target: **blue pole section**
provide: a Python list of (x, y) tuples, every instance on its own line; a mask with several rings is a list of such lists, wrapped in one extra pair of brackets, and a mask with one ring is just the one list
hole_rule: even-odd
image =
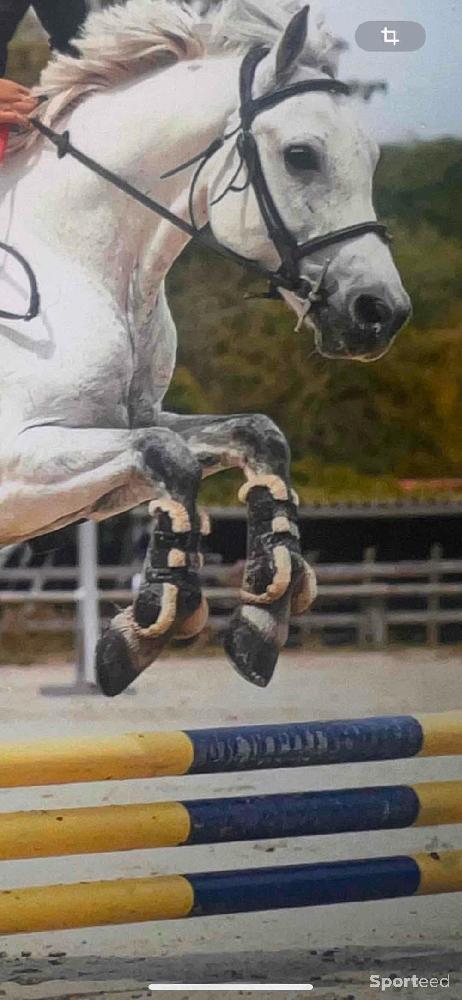
[(364, 719), (301, 723), (283, 725), (253, 726), (187, 731), (194, 748), (194, 761), (188, 773), (195, 774), (235, 772), (240, 771), (400, 759), (415, 756), (421, 751), (425, 739), (419, 719), (408, 716), (394, 716)]
[(191, 828), (187, 844), (196, 845), (201, 844), (304, 836), (409, 827), (418, 819), (420, 805), (418, 796), (411, 786), (390, 786), (328, 791), (267, 795), (226, 799), (211, 799), (182, 802), (190, 816)]
[(198, 916), (302, 907), (410, 896), (415, 894), (419, 888), (421, 875), (417, 861), (410, 856), (391, 857), (329, 863), (278, 867), (228, 872), (203, 873), (186, 876), (194, 891), (194, 904), (189, 916)]

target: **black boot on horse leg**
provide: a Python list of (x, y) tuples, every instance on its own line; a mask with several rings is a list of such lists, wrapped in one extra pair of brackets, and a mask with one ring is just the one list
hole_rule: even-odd
[[(133, 605), (118, 614), (103, 633), (97, 649), (97, 671), (100, 687), (107, 696), (117, 695), (132, 683), (156, 658), (171, 638), (186, 640), (200, 633), (207, 621), (207, 604), (202, 597), (199, 576), (201, 560), (200, 549), (201, 536), (208, 532), (208, 520), (196, 511), (196, 498), (201, 475), (199, 465), (181, 440), (173, 434), (166, 454), (156, 455), (155, 472), (166, 484), (173, 474), (177, 484), (175, 494), (152, 501), (150, 511), (153, 517), (153, 531), (143, 571), (142, 583)], [(154, 456), (147, 451), (144, 456), (147, 461)]]
[(258, 686), (265, 687), (271, 681), (280, 651), (287, 641), (290, 615), (302, 613), (309, 608), (316, 595), (316, 583), (314, 573), (301, 556), (297, 513), (298, 499), (285, 481), (276, 475), (253, 475), (241, 490), (239, 496), (248, 507), (248, 552), (241, 595), (242, 606), (233, 617), (225, 639), (225, 649), (237, 671), (246, 679)]
[(233, 664), (241, 675), (256, 685), (265, 686), (269, 683), (280, 651), (287, 638), (290, 614), (303, 613), (314, 600), (316, 589), (314, 573), (306, 564), (301, 555), (297, 521), (297, 499), (290, 489), (290, 451), (285, 437), (272, 420), (263, 414), (207, 415), (183, 416), (163, 412), (160, 416), (162, 423), (182, 436), (201, 464), (205, 475), (234, 466), (242, 467), (248, 480), (240, 496), (248, 504), (249, 522), (248, 556), (243, 593), (243, 606), (232, 619), (225, 641), (225, 648)]
[(155, 638), (169, 634), (174, 626), (174, 637), (179, 640), (188, 640), (199, 634), (205, 626), (208, 615), (207, 603), (202, 597), (199, 573), (202, 563), (201, 540), (210, 530), (207, 516), (197, 511), (192, 519), (182, 504), (151, 502), (150, 513), (154, 519), (152, 537), (145, 564), (143, 582), (134, 604), (133, 615), (144, 636)]
[(115, 617), (99, 643), (97, 658), (98, 681), (105, 695), (115, 696), (128, 687), (136, 677), (151, 665), (171, 638), (181, 641), (189, 640), (200, 634), (208, 620), (208, 605), (202, 596), (199, 574), (201, 563), (200, 543), (203, 536), (208, 533), (207, 520), (197, 513), (192, 526), (185, 508), (175, 502), (160, 504), (155, 500), (149, 508), (155, 522), (143, 574), (143, 582), (132, 606)]

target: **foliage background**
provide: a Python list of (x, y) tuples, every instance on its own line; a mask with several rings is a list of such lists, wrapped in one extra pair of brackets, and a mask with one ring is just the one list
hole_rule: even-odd
[(395, 257), (413, 302), (413, 321), (399, 336), (388, 357), (373, 365), (326, 361), (313, 353), (310, 331), (294, 334), (294, 319), (283, 304), (242, 301), (250, 286), (248, 278), (218, 261), (190, 251), (177, 266), (170, 281), (174, 314), (179, 325), (179, 362), (167, 404), (183, 412), (221, 412), (261, 410), (270, 414), (286, 432), (293, 450), (295, 480), (305, 499), (397, 496), (400, 492), (399, 479), (460, 477), (462, 473), (462, 198), (462, 141), (450, 139), (384, 148), (376, 179), (376, 208), (393, 232)]
[[(383, 498), (398, 496), (403, 477), (420, 480), (462, 477), (462, 140), (448, 139), (384, 147), (376, 178), (376, 207), (394, 234), (396, 260), (413, 303), (414, 316), (386, 358), (373, 365), (326, 361), (314, 354), (310, 332), (294, 334), (294, 318), (282, 304), (242, 301), (252, 286), (247, 277), (229, 265), (192, 249), (177, 263), (169, 283), (172, 305), (179, 332), (178, 365), (166, 406), (181, 412), (210, 412), (263, 411), (271, 415), (285, 431), (292, 446), (295, 482), (304, 499)], [(9, 74), (31, 84), (48, 54), (29, 21), (29, 30), (19, 33), (11, 50)], [(208, 500), (224, 502), (235, 497), (231, 476), (208, 481)], [(423, 483), (414, 490), (421, 494), (434, 490)]]

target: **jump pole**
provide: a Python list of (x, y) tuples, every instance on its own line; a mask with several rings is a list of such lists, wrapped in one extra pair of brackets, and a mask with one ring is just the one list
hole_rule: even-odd
[(462, 823), (462, 780), (418, 784), (411, 786), (402, 785), (200, 800), (7, 813), (0, 814), (0, 861), (116, 852), (270, 839), (325, 835), (340, 833), (421, 827)]
[(15, 889), (0, 892), (0, 934), (28, 933), (95, 926), (110, 925), (292, 908), (458, 892), (462, 891), (462, 850), (438, 854), (424, 854), (247, 870), (179, 875)]
[[(458, 823), (462, 816), (462, 781), (273, 795), (7, 814), (0, 815), (0, 860), (58, 856), (244, 840), (254, 841), (282, 836), (308, 836), (352, 831)], [(462, 712), (437, 715), (399, 716), (130, 735), (92, 740), (49, 741), (0, 747), (0, 788), (192, 774), (212, 774), (462, 754)], [(12, 889), (0, 891), (0, 934), (20, 933), (260, 911), (437, 894), (462, 892), (462, 850), (313, 864)]]
[(342, 720), (153, 733), (135, 733), (96, 739), (78, 739), (43, 741), (21, 744), (2, 744), (0, 750), (0, 788), (33, 786), (201, 774), (215, 774), (360, 762), (373, 762), (419, 757), (462, 755), (462, 711), (438, 714), (378, 717), (353, 720)]

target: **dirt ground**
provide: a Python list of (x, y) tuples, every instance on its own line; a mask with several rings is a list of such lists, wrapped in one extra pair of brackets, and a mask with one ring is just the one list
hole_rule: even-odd
[[(312, 996), (330, 1000), (362, 1000), (366, 997), (404, 995), (401, 990), (370, 990), (369, 975), (450, 978), (449, 987), (404, 990), (405, 996), (462, 998), (462, 894), (296, 910), (19, 936), (0, 939), (0, 999), (29, 1000), (116, 998), (123, 1000), (153, 996), (190, 997), (189, 991), (152, 993), (147, 989), (149, 982), (262, 983), (294, 983), (290, 997), (307, 996), (295, 984), (313, 983)], [(282, 656), (276, 678), (265, 692), (246, 685), (221, 657), (169, 658), (157, 664), (138, 682), (135, 693), (108, 701), (99, 696), (49, 697), (40, 692), (43, 686), (66, 683), (71, 677), (70, 668), (51, 663), (48, 667), (1, 668), (0, 729), (2, 741), (28, 741), (47, 737), (103, 735), (130, 731), (185, 728), (448, 710), (462, 705), (462, 664), (456, 652), (424, 649), (380, 653), (293, 653)], [(216, 870), (462, 848), (462, 827), (442, 827), (299, 839), (1, 863), (1, 888), (102, 878), (133, 877), (156, 873)], [(461, 758), (439, 758), (231, 775), (202, 776), (48, 788), (0, 790), (0, 811), (245, 794), (462, 778)], [(224, 991), (224, 997), (257, 995)]]

